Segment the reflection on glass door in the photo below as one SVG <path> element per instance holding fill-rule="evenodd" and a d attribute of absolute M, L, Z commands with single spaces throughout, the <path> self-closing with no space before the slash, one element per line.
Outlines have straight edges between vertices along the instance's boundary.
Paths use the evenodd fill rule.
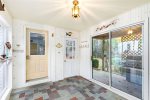
<path fill-rule="evenodd" d="M 92 50 L 93 49 L 92 53 L 93 53 L 92 61 L 93 77 L 94 79 L 99 81 L 105 84 L 109 85 L 109 33 L 103 35 L 101 35 L 94 37 L 93 38 L 93 46 Z"/>
<path fill-rule="evenodd" d="M 112 87 L 114 87 L 129 94 L 139 98 L 142 99 L 142 27 L 140 26 L 136 26 L 136 27 L 124 29 L 112 32 L 111 37 L 111 60 L 112 78 Z"/>
<path fill-rule="evenodd" d="M 30 33 L 30 55 L 45 55 L 45 38 L 44 34 L 32 33 Z"/>
<path fill-rule="evenodd" d="M 109 33 L 104 34 L 92 37 L 92 72 L 93 79 L 110 86 L 111 87 L 115 88 L 124 92 L 140 99 L 142 99 L 143 79 L 143 68 L 142 64 L 143 52 L 143 45 L 142 29 L 142 25 L 138 25 L 130 27 L 116 30 Z"/>

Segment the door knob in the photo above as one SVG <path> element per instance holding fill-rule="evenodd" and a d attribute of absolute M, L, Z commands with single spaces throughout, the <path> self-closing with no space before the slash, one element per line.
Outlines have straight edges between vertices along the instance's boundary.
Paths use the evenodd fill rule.
<path fill-rule="evenodd" d="M 30 56 L 28 55 L 27 54 L 26 59 L 30 59 Z"/>

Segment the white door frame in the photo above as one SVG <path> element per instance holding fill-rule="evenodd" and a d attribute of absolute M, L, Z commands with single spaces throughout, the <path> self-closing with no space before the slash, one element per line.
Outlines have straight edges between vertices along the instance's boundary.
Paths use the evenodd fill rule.
<path fill-rule="evenodd" d="M 35 27 L 31 25 L 27 24 L 29 25 L 26 25 L 23 27 L 24 31 L 23 30 L 24 34 L 24 41 L 25 45 L 23 49 L 25 50 L 24 55 L 24 62 L 25 60 L 24 65 L 25 65 L 24 68 L 24 85 L 22 86 L 26 87 L 24 86 L 29 86 L 38 84 L 48 82 L 50 81 L 50 76 L 51 70 L 50 72 L 51 58 L 50 41 L 51 36 L 49 30 L 46 28 L 42 28 L 37 26 L 37 28 L 35 25 Z M 26 40 L 27 42 L 26 38 L 27 39 L 26 29 L 28 28 L 41 30 L 45 30 L 48 31 L 48 77 L 46 78 L 39 79 L 31 81 L 26 81 L 26 77 L 27 79 L 26 74 L 26 70 L 27 72 L 26 67 L 27 66 L 26 62 L 27 64 L 26 59 L 26 52 L 27 54 L 26 49 L 26 45 L 27 47 Z"/>
<path fill-rule="evenodd" d="M 73 62 L 77 60 L 77 38 L 73 38 L 73 37 L 67 37 L 65 38 L 65 42 L 64 43 L 65 43 L 65 45 L 64 45 L 64 67 L 66 67 L 66 64 L 68 60 L 68 62 L 71 62 L 71 65 L 73 64 Z M 66 40 L 74 40 L 75 41 L 75 59 L 66 59 Z M 73 66 L 70 66 L 70 72 L 69 71 L 70 75 L 69 76 L 65 76 L 65 74 L 66 73 L 65 70 L 64 70 L 64 78 L 71 77 L 75 75 L 73 74 L 73 68 L 72 68 Z M 65 69 L 65 68 L 64 69 Z"/>
<path fill-rule="evenodd" d="M 34 60 L 37 58 L 43 61 L 44 60 L 45 61 L 47 62 L 45 62 L 47 67 L 46 68 L 47 71 L 44 73 L 46 75 L 43 75 L 43 72 L 42 75 L 44 76 L 42 77 L 37 78 L 33 79 L 29 79 L 31 80 L 26 79 L 26 81 L 30 81 L 46 78 L 48 78 L 48 43 L 49 45 L 48 41 L 49 43 L 48 38 L 48 31 L 35 29 L 29 28 L 25 29 L 27 30 L 26 37 L 27 35 L 26 39 L 27 37 L 26 44 L 27 48 L 26 46 L 26 51 L 28 54 L 26 55 L 31 56 L 29 58 L 31 57 L 32 58 L 33 56 Z M 45 53 L 42 55 L 38 55 L 40 54 L 36 55 L 31 55 L 30 52 L 31 52 L 30 49 L 30 44 L 31 46 L 30 40 L 31 32 L 35 33 L 44 34 L 45 40 L 44 44 L 45 42 Z M 27 62 L 28 61 L 32 59 L 28 59 L 26 58 L 26 63 L 28 64 L 30 62 Z M 26 75 L 28 75 L 28 72 L 26 72 Z M 26 67 L 30 67 L 27 65 L 26 65 Z M 38 73 L 37 75 L 39 75 Z M 32 78 L 31 76 L 30 78 Z"/>
<path fill-rule="evenodd" d="M 148 45 L 149 43 L 148 47 L 149 45 L 148 53 L 149 51 L 148 57 L 149 55 L 148 63 L 149 61 L 149 66 L 148 64 L 147 69 L 148 75 L 146 75 L 148 78 L 148 83 L 146 84 L 149 84 L 147 88 L 146 86 L 144 87 L 148 89 L 147 90 L 148 94 L 144 95 L 145 97 L 145 99 L 147 95 L 147 99 L 144 100 L 150 100 L 150 39 L 149 41 L 150 37 L 150 17 L 148 17 L 148 28 L 147 26 L 148 30 Z"/>

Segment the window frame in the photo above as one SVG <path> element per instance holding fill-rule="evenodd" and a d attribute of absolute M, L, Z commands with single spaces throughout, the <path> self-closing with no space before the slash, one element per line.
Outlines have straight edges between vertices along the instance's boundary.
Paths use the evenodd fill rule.
<path fill-rule="evenodd" d="M 3 76 L 2 75 L 2 80 L 1 81 L 3 86 L 1 91 L 0 89 L 0 100 L 8 88 L 9 87 L 8 82 L 9 68 L 8 69 L 9 63 L 9 58 L 5 58 L 3 61 L 1 58 L 0 63 L 0 70 L 3 70 L 1 71 Z M 1 34 L 0 32 L 1 35 L 0 36 L 2 36 L 1 42 L 0 43 L 2 44 L 0 44 L 2 47 L 2 51 L 0 51 L 0 55 L 2 55 L 6 54 L 7 55 L 8 54 L 8 50 L 6 50 L 5 43 L 9 41 L 9 37 L 8 37 L 10 33 L 9 31 L 9 27 L 8 27 L 5 25 L 1 23 L 0 24 L 0 29 L 2 29 Z"/>

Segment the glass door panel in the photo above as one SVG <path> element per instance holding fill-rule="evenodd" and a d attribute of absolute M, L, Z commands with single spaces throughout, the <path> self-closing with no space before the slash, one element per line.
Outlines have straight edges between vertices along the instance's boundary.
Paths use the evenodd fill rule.
<path fill-rule="evenodd" d="M 30 36 L 30 55 L 45 55 L 45 38 L 44 34 L 32 33 L 31 31 Z"/>
<path fill-rule="evenodd" d="M 135 26 L 128 28 L 123 29 L 115 31 L 111 33 L 111 70 L 112 74 L 111 77 L 112 87 L 116 88 L 122 91 L 139 98 L 142 99 L 142 70 L 143 72 L 142 67 L 142 26 L 138 25 L 140 26 Z"/>
<path fill-rule="evenodd" d="M 92 62 L 93 78 L 94 79 L 103 83 L 109 85 L 109 33 L 107 33 L 105 34 L 93 37 L 92 42 L 93 42 L 92 45 Z"/>
<path fill-rule="evenodd" d="M 75 51 L 76 47 L 75 49 L 76 44 L 75 46 L 75 40 L 72 39 L 68 40 L 70 39 L 66 40 L 66 60 L 76 59 L 75 58 L 75 53 L 76 53 Z"/>

